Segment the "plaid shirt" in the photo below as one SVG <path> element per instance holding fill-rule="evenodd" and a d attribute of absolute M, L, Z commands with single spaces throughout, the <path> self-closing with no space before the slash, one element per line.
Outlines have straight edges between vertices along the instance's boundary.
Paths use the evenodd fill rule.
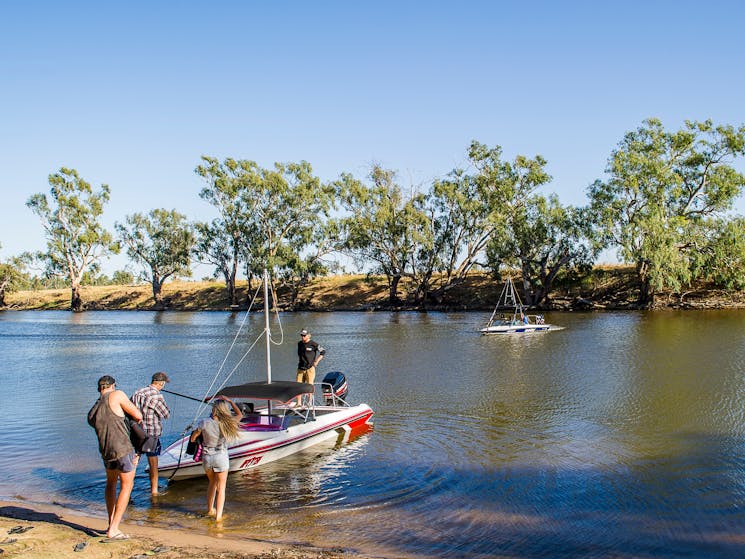
<path fill-rule="evenodd" d="M 159 390 L 151 385 L 149 385 L 138 390 L 132 395 L 131 400 L 140 410 L 143 415 L 143 427 L 148 435 L 158 437 L 162 434 L 162 419 L 167 419 L 170 415 L 170 410 Z"/>

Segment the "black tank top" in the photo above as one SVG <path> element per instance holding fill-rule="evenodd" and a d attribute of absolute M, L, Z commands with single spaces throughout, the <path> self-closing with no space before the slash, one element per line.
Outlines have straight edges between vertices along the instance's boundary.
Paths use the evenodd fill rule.
<path fill-rule="evenodd" d="M 134 449 L 130 441 L 129 430 L 125 417 L 120 417 L 113 412 L 109 405 L 109 398 L 113 391 L 100 397 L 88 414 L 88 422 L 95 429 L 99 442 L 99 450 L 104 461 L 109 461 L 121 458 L 133 452 Z"/>

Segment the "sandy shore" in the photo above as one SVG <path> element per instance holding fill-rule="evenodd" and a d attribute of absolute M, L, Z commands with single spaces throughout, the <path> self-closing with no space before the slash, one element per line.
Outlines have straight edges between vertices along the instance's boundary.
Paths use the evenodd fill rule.
<path fill-rule="evenodd" d="M 121 529 L 131 537 L 125 541 L 105 542 L 106 519 L 84 516 L 59 506 L 30 504 L 23 502 L 0 501 L 0 555 L 3 559 L 21 557 L 31 559 L 83 558 L 96 559 L 144 559 L 151 557 L 158 559 L 336 559 L 360 559 L 359 556 L 333 550 L 285 546 L 250 538 L 217 537 L 139 525 L 124 522 Z"/>

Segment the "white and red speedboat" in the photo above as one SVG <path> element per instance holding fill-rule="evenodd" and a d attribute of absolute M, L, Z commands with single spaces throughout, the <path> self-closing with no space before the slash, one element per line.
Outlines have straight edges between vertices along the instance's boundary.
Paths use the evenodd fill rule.
<path fill-rule="evenodd" d="M 346 377 L 340 372 L 329 372 L 321 383 L 311 384 L 288 381 L 271 381 L 270 338 L 268 314 L 268 276 L 265 271 L 264 280 L 265 329 L 267 361 L 267 381 L 227 386 L 203 400 L 207 402 L 218 396 L 227 396 L 234 400 L 244 412 L 239 428 L 239 437 L 229 444 L 230 472 L 259 467 L 333 438 L 349 438 L 355 431 L 369 429 L 372 424 L 373 411 L 367 404 L 349 405 L 345 399 L 349 391 Z M 187 453 L 189 435 L 186 434 L 163 451 L 159 458 L 159 477 L 177 480 L 205 475 L 199 453 L 192 455 Z"/>
<path fill-rule="evenodd" d="M 244 404 L 248 402 L 254 403 L 254 411 L 245 414 L 240 424 L 239 438 L 229 444 L 230 472 L 238 471 L 261 466 L 330 439 L 350 436 L 355 430 L 367 427 L 371 422 L 373 411 L 367 404 L 349 405 L 342 399 L 346 392 L 337 394 L 338 388 L 346 383 L 345 375 L 338 373 L 328 373 L 320 385 L 323 402 L 317 406 L 315 400 L 314 385 L 289 381 L 259 382 L 226 387 L 214 396 L 224 395 L 233 399 L 245 410 Z M 199 454 L 195 456 L 187 454 L 188 434 L 167 447 L 159 458 L 159 476 L 171 480 L 177 480 L 205 475 Z M 298 397 L 305 401 L 299 406 L 294 405 Z M 259 402 L 266 403 L 261 408 L 255 405 Z"/>

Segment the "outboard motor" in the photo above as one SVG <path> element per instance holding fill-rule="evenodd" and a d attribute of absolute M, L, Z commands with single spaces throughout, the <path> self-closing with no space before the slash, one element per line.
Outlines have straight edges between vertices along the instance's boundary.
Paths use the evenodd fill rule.
<path fill-rule="evenodd" d="M 345 375 L 341 372 L 335 371 L 326 374 L 322 381 L 322 388 L 325 405 L 345 404 L 337 400 L 340 398 L 345 401 L 348 393 L 348 384 Z"/>

